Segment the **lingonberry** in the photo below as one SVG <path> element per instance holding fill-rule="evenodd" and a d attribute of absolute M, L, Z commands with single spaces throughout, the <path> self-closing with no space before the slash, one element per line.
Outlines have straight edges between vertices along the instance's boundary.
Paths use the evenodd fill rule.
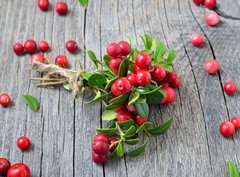
<path fill-rule="evenodd" d="M 119 69 L 120 64 L 122 60 L 119 58 L 112 58 L 109 62 L 109 67 L 114 71 Z"/>
<path fill-rule="evenodd" d="M 233 123 L 235 127 L 235 129 L 239 129 L 240 127 L 240 118 L 238 117 L 233 117 L 231 120 L 232 124 Z"/>
<path fill-rule="evenodd" d="M 95 163 L 100 164 L 101 164 L 105 163 L 107 159 L 107 155 L 103 155 L 97 154 L 94 152 L 92 152 L 92 159 Z"/>
<path fill-rule="evenodd" d="M 115 57 L 117 57 L 121 55 L 121 50 L 120 46 L 116 43 L 112 43 L 107 46 L 107 50 L 106 50 L 109 56 L 117 58 Z"/>
<path fill-rule="evenodd" d="M 216 1 L 217 0 L 204 0 L 204 6 L 210 9 L 211 9 L 215 8 L 217 4 Z"/>
<path fill-rule="evenodd" d="M 235 132 L 235 127 L 233 123 L 228 121 L 226 121 L 221 124 L 219 129 L 222 135 L 226 137 L 228 137 L 232 136 Z"/>
<path fill-rule="evenodd" d="M 121 54 L 122 56 L 126 56 L 130 54 L 131 50 L 131 47 L 129 43 L 125 41 L 121 41 L 117 44 L 120 46 L 121 50 Z"/>
<path fill-rule="evenodd" d="M 169 82 L 168 82 L 164 80 L 165 81 L 162 81 L 158 82 L 158 85 L 164 87 L 169 87 Z"/>
<path fill-rule="evenodd" d="M 114 82 L 111 86 L 111 91 L 114 95 L 118 96 L 122 94 L 121 93 L 116 87 L 116 82 Z"/>
<path fill-rule="evenodd" d="M 66 3 L 64 2 L 57 2 L 55 6 L 55 9 L 58 14 L 63 15 L 67 14 L 68 10 L 68 7 Z"/>
<path fill-rule="evenodd" d="M 39 42 L 38 46 L 41 51 L 44 52 L 48 50 L 49 46 L 47 41 L 43 41 Z"/>
<path fill-rule="evenodd" d="M 140 53 L 139 53 L 136 58 L 135 63 L 139 68 L 144 69 L 148 69 L 150 65 L 152 60 L 150 55 L 148 53 L 144 52 Z"/>
<path fill-rule="evenodd" d="M 140 126 L 149 120 L 147 119 L 149 118 L 143 118 L 139 115 L 136 115 L 134 119 L 135 123 Z"/>
<path fill-rule="evenodd" d="M 122 105 L 115 109 L 116 113 L 117 112 L 125 108 L 125 104 Z"/>
<path fill-rule="evenodd" d="M 109 150 L 109 140 L 108 142 L 101 140 L 97 140 L 95 141 L 94 141 L 92 145 L 92 149 L 95 153 L 103 155 L 107 154 Z"/>
<path fill-rule="evenodd" d="M 26 164 L 22 163 L 19 163 L 12 165 L 9 169 L 7 173 L 7 177 L 29 177 L 31 176 L 29 167 Z"/>
<path fill-rule="evenodd" d="M 17 142 L 17 146 L 23 151 L 28 150 L 31 144 L 31 142 L 29 138 L 25 136 L 22 136 L 18 138 Z"/>
<path fill-rule="evenodd" d="M 8 170 L 9 169 L 11 165 L 8 159 L 4 158 L 0 158 L 0 176 L 6 175 Z"/>
<path fill-rule="evenodd" d="M 18 55 L 22 55 L 24 53 L 24 49 L 23 45 L 19 43 L 15 43 L 13 47 L 13 51 Z"/>
<path fill-rule="evenodd" d="M 42 63 L 44 63 L 44 59 L 45 60 L 43 56 L 42 55 L 38 53 L 38 54 L 31 55 L 33 56 L 30 58 L 30 62 L 33 63 L 34 61 Z"/>
<path fill-rule="evenodd" d="M 110 138 L 109 143 L 110 144 L 109 149 L 110 152 L 114 152 L 114 151 L 116 148 L 118 143 L 118 139 L 116 138 Z"/>
<path fill-rule="evenodd" d="M 167 74 L 165 69 L 163 68 L 165 67 L 159 66 L 154 66 L 153 71 L 152 70 L 151 74 L 153 78 L 153 80 L 157 81 L 161 81 L 165 78 Z"/>
<path fill-rule="evenodd" d="M 118 76 L 118 70 L 113 70 L 114 75 L 117 76 Z"/>
<path fill-rule="evenodd" d="M 193 2 L 197 5 L 203 5 L 204 4 L 204 0 L 193 0 Z"/>
<path fill-rule="evenodd" d="M 219 70 L 219 65 L 217 61 L 215 60 L 214 60 L 210 59 L 212 60 L 207 60 L 204 65 L 204 68 L 207 73 L 212 74 L 216 74 Z"/>
<path fill-rule="evenodd" d="M 48 9 L 49 5 L 49 0 L 38 0 L 38 6 L 41 10 L 45 10 L 44 11 Z"/>
<path fill-rule="evenodd" d="M 129 93 L 131 90 L 131 85 L 129 80 L 125 77 L 121 77 L 115 81 L 115 86 L 117 90 L 118 91 L 122 94 Z"/>
<path fill-rule="evenodd" d="M 220 21 L 219 16 L 216 12 L 210 12 L 206 15 L 205 19 L 206 23 L 210 26 L 216 26 L 219 22 Z"/>
<path fill-rule="evenodd" d="M 204 41 L 204 39 L 202 35 L 200 34 L 195 34 L 191 36 L 191 41 L 193 45 L 198 47 L 201 46 Z"/>
<path fill-rule="evenodd" d="M 149 71 L 145 70 L 146 71 L 140 71 L 136 74 L 137 76 L 137 81 L 138 85 L 142 86 L 146 86 L 146 85 L 150 84 L 151 79 L 151 75 Z"/>
<path fill-rule="evenodd" d="M 177 88 L 181 86 L 181 79 L 179 77 L 176 77 L 176 79 L 168 84 L 173 88 Z"/>
<path fill-rule="evenodd" d="M 224 90 L 228 95 L 232 95 L 236 92 L 237 88 L 235 83 L 231 81 L 227 82 L 226 82 L 224 86 Z"/>
<path fill-rule="evenodd" d="M 174 71 L 170 73 L 167 73 L 167 77 L 166 75 L 165 81 L 169 83 L 173 82 L 177 79 L 178 75 L 177 75 L 176 71 Z"/>
<path fill-rule="evenodd" d="M 102 140 L 108 143 L 109 141 L 109 137 L 107 135 L 100 133 L 102 134 L 99 134 L 95 135 L 93 141 Z"/>
<path fill-rule="evenodd" d="M 134 73 L 138 73 L 140 71 L 144 71 L 148 69 L 142 69 L 135 64 L 134 67 Z"/>
<path fill-rule="evenodd" d="M 131 73 L 126 76 L 128 80 L 129 80 L 131 85 L 133 86 L 137 86 L 138 85 L 137 82 L 137 75 L 132 73 Z"/>
<path fill-rule="evenodd" d="M 134 113 L 136 112 L 136 110 L 133 104 L 126 104 L 126 109 L 131 112 Z"/>
<path fill-rule="evenodd" d="M 58 55 L 60 56 L 57 56 L 55 60 L 55 64 L 60 66 L 61 67 L 66 68 L 68 65 L 68 61 L 67 57 L 63 55 Z"/>
<path fill-rule="evenodd" d="M 26 52 L 31 54 L 35 52 L 37 48 L 37 45 L 35 41 L 30 39 L 30 40 L 25 41 L 24 46 L 25 53 Z"/>
<path fill-rule="evenodd" d="M 161 103 L 162 104 L 172 104 L 170 103 L 174 102 L 175 98 L 176 98 L 176 94 L 174 90 L 170 87 L 163 87 L 162 90 L 164 91 L 165 95 Z"/>
<path fill-rule="evenodd" d="M 117 119 L 119 122 L 123 122 L 131 119 L 132 117 L 132 116 L 131 112 L 127 111 L 129 110 L 123 109 L 119 111 L 118 111 L 117 115 Z"/>
<path fill-rule="evenodd" d="M 66 44 L 66 49 L 71 53 L 75 53 L 78 49 L 78 44 L 73 40 L 69 40 Z"/>
<path fill-rule="evenodd" d="M 1 94 L 0 97 L 0 104 L 5 107 L 9 106 L 11 102 L 10 96 L 7 94 Z"/>

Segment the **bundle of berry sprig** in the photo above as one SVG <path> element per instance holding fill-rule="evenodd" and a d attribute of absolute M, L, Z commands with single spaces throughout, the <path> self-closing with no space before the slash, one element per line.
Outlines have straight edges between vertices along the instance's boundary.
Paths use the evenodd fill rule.
<path fill-rule="evenodd" d="M 117 43 L 112 43 L 107 46 L 107 54 L 103 56 L 103 60 L 98 60 L 93 51 L 87 51 L 88 56 L 96 66 L 96 70 L 92 72 L 84 72 L 81 66 L 79 71 L 71 70 L 52 64 L 46 60 L 42 62 L 32 60 L 31 65 L 33 69 L 43 74 L 43 78 L 36 78 L 34 79 L 43 82 L 37 85 L 47 87 L 49 86 L 62 85 L 65 89 L 72 90 L 75 96 L 87 87 L 94 91 L 96 95 L 92 100 L 86 103 L 92 103 L 98 101 L 102 101 L 105 106 L 102 116 L 102 121 L 109 121 L 110 126 L 106 128 L 100 128 L 96 130 L 97 134 L 94 138 L 92 148 L 93 152 L 92 155 L 93 161 L 100 164 L 105 162 L 109 156 L 115 156 L 122 157 L 125 153 L 125 149 L 129 149 L 126 153 L 130 156 L 136 156 L 143 152 L 148 143 L 151 136 L 160 135 L 165 133 L 171 125 L 171 119 L 167 119 L 158 125 L 153 125 L 149 116 L 149 105 L 156 104 L 170 104 L 175 100 L 176 94 L 173 88 L 178 88 L 181 84 L 180 78 L 173 69 L 172 63 L 176 56 L 176 51 L 172 49 L 166 52 L 166 46 L 162 43 L 157 41 L 151 36 L 146 34 L 141 38 L 144 44 L 144 48 L 140 50 L 131 46 L 131 42 L 121 41 Z M 134 148 L 127 148 L 126 145 L 132 146 Z"/>

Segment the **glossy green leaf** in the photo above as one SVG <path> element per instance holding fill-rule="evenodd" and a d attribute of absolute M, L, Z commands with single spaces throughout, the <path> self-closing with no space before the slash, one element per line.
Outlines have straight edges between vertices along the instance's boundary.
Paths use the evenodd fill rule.
<path fill-rule="evenodd" d="M 39 101 L 37 100 L 38 99 L 30 95 L 25 95 L 24 94 L 23 99 L 25 102 L 32 110 L 37 111 L 38 111 L 39 107 Z"/>
<path fill-rule="evenodd" d="M 136 130 L 135 126 L 132 126 L 124 133 L 124 137 L 131 137 L 135 134 Z"/>
<path fill-rule="evenodd" d="M 129 97 L 129 98 L 128 104 L 131 105 L 129 104 L 134 104 L 138 99 L 140 95 L 138 92 L 132 92 Z"/>
<path fill-rule="evenodd" d="M 145 101 L 144 103 L 136 104 L 134 104 L 136 110 L 139 115 L 143 118 L 147 118 L 149 115 L 149 107 L 147 103 Z"/>
<path fill-rule="evenodd" d="M 147 103 L 150 104 L 159 104 L 161 103 L 163 99 L 165 94 L 162 90 L 163 89 L 158 89 L 158 90 L 151 93 L 147 95 L 146 94 Z M 150 85 L 148 86 L 151 91 L 155 90 L 157 87 L 152 85 Z"/>
<path fill-rule="evenodd" d="M 136 91 L 142 94 L 142 93 L 150 91 L 149 90 L 149 88 L 147 87 L 140 86 L 136 88 Z"/>
<path fill-rule="evenodd" d="M 109 103 L 112 104 L 119 103 L 119 102 L 123 104 L 123 102 L 124 104 L 127 99 L 129 95 L 130 94 L 122 94 L 117 97 L 112 99 L 111 99 Z"/>
<path fill-rule="evenodd" d="M 135 149 L 130 151 L 129 153 L 128 151 L 128 155 L 132 157 L 135 157 L 141 154 L 145 149 L 148 143 L 148 139 L 144 142 L 145 143 Z"/>
<path fill-rule="evenodd" d="M 93 75 L 93 73 L 82 73 L 82 75 L 83 79 L 88 80 L 91 75 Z"/>
<path fill-rule="evenodd" d="M 142 131 L 147 129 L 152 126 L 152 123 L 150 122 L 146 122 L 140 126 L 137 130 L 136 133 L 138 133 L 142 132 Z"/>
<path fill-rule="evenodd" d="M 156 92 L 162 88 L 162 86 L 158 87 L 154 88 L 156 89 L 150 90 L 149 87 L 144 87 L 146 88 L 142 89 L 140 93 L 145 95 L 152 94 Z"/>
<path fill-rule="evenodd" d="M 159 50 L 158 55 L 154 57 L 158 58 L 156 59 L 157 63 L 159 61 L 161 61 L 161 58 L 162 60 L 166 51 L 166 45 L 165 44 L 160 42 L 159 44 L 158 42 Z"/>
<path fill-rule="evenodd" d="M 91 100 L 87 102 L 84 103 L 87 104 L 93 103 L 99 101 L 105 100 L 107 98 L 111 95 L 111 93 L 101 94 L 101 93 L 99 90 L 96 94 L 96 96 Z"/>
<path fill-rule="evenodd" d="M 89 7 L 88 6 L 88 0 L 79 0 L 80 4 L 85 8 Z"/>
<path fill-rule="evenodd" d="M 233 162 L 229 160 L 228 162 L 229 170 L 229 177 L 240 177 L 240 173 L 237 167 Z"/>
<path fill-rule="evenodd" d="M 94 52 L 90 50 L 89 51 L 88 49 L 87 54 L 91 60 L 92 60 L 98 70 L 98 68 L 99 60 L 97 58 Z"/>
<path fill-rule="evenodd" d="M 63 88 L 69 91 L 71 90 L 70 84 L 66 83 L 67 84 L 63 84 Z"/>
<path fill-rule="evenodd" d="M 117 128 L 108 128 L 104 129 L 96 129 L 97 134 L 98 133 L 102 133 L 107 135 L 108 136 L 112 136 L 118 132 Z"/>
<path fill-rule="evenodd" d="M 122 122 L 117 122 L 117 124 L 121 127 L 129 127 L 134 124 L 134 120 L 133 119 L 129 119 L 129 120 Z"/>
<path fill-rule="evenodd" d="M 107 80 L 107 83 L 105 87 L 105 90 L 109 89 L 114 82 L 119 78 L 117 77 L 114 78 L 110 80 Z"/>
<path fill-rule="evenodd" d="M 152 40 L 153 40 L 151 36 L 147 34 L 144 34 L 144 36 L 140 36 L 140 37 L 142 40 L 144 44 L 144 47 L 147 49 L 151 49 L 152 44 Z"/>
<path fill-rule="evenodd" d="M 167 72 L 172 72 L 173 71 L 173 67 L 169 65 L 165 64 L 161 64 L 161 67 L 162 65 Z"/>
<path fill-rule="evenodd" d="M 135 138 L 137 139 L 133 139 L 125 140 L 124 142 L 129 145 L 134 145 L 138 143 L 139 142 L 139 138 Z"/>
<path fill-rule="evenodd" d="M 166 133 L 167 129 L 168 130 L 172 123 L 172 119 L 170 118 L 164 121 L 164 122 L 157 126 L 150 129 L 148 129 L 148 132 L 153 135 L 160 135 Z"/>
<path fill-rule="evenodd" d="M 128 59 L 126 59 L 122 61 L 119 67 L 118 75 L 119 77 L 123 77 L 127 75 L 129 62 Z"/>
<path fill-rule="evenodd" d="M 144 95 L 140 95 L 138 99 L 133 103 L 135 104 L 139 104 L 147 102 L 146 101 L 146 96 Z"/>
<path fill-rule="evenodd" d="M 89 86 L 94 88 L 95 87 L 103 87 L 107 82 L 107 80 L 105 76 L 101 74 L 97 73 L 95 73 L 91 75 L 88 79 L 88 84 Z"/>
<path fill-rule="evenodd" d="M 110 63 L 111 57 L 108 55 L 104 55 L 103 58 L 104 63 L 108 66 L 109 66 L 109 61 Z"/>
<path fill-rule="evenodd" d="M 177 52 L 173 49 L 171 49 L 168 54 L 167 58 L 167 62 L 171 64 L 174 59 L 176 58 L 177 54 Z"/>
<path fill-rule="evenodd" d="M 110 121 L 116 119 L 117 115 L 117 112 L 113 110 L 104 110 L 103 114 L 102 115 L 102 120 L 106 121 Z"/>
<path fill-rule="evenodd" d="M 125 152 L 124 147 L 122 142 L 119 142 L 117 147 L 116 148 L 116 155 L 119 157 L 123 157 L 124 153 Z"/>

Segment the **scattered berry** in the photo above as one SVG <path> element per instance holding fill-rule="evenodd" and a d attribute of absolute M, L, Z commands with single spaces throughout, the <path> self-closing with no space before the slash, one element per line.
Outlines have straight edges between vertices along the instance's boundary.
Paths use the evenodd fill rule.
<path fill-rule="evenodd" d="M 137 76 L 137 81 L 138 85 L 142 86 L 146 86 L 146 85 L 150 84 L 151 79 L 151 75 L 149 71 L 145 70 L 146 71 L 140 71 L 136 74 Z"/>
<path fill-rule="evenodd" d="M 144 69 L 148 69 L 150 65 L 152 60 L 150 55 L 148 53 L 142 52 L 143 53 L 139 53 L 136 58 L 135 63 L 139 68 Z"/>
<path fill-rule="evenodd" d="M 143 118 L 139 115 L 135 115 L 137 116 L 134 118 L 134 122 L 135 121 L 137 125 L 141 126 L 143 124 L 148 121 L 148 118 Z"/>
<path fill-rule="evenodd" d="M 237 88 L 235 83 L 231 81 L 227 82 L 226 82 L 224 86 L 224 90 L 228 95 L 232 95 L 236 92 Z"/>
<path fill-rule="evenodd" d="M 78 49 L 78 44 L 73 40 L 69 40 L 66 44 L 66 49 L 71 53 L 75 53 Z"/>
<path fill-rule="evenodd" d="M 109 137 L 107 135 L 103 134 L 97 134 L 97 136 L 96 134 L 93 140 L 93 141 L 102 140 L 108 143 L 109 141 Z"/>
<path fill-rule="evenodd" d="M 47 0 L 38 0 L 38 6 L 41 10 L 45 10 L 44 11 L 48 9 L 49 5 L 49 1 Z"/>
<path fill-rule="evenodd" d="M 68 65 L 68 61 L 67 57 L 63 55 L 58 55 L 60 56 L 57 56 L 55 60 L 55 64 L 60 66 L 61 67 L 66 68 Z"/>
<path fill-rule="evenodd" d="M 9 169 L 11 165 L 8 159 L 4 158 L 0 158 L 0 176 L 6 175 L 8 170 Z"/>
<path fill-rule="evenodd" d="M 95 163 L 100 164 L 101 164 L 105 163 L 107 159 L 107 155 L 103 155 L 97 154 L 93 152 L 92 153 L 92 159 Z"/>
<path fill-rule="evenodd" d="M 119 58 L 112 58 L 109 62 L 109 66 L 113 71 L 118 70 L 122 60 Z"/>
<path fill-rule="evenodd" d="M 223 136 L 228 137 L 232 136 L 235 132 L 235 127 L 233 123 L 228 121 L 223 122 L 220 126 L 220 131 Z"/>
<path fill-rule="evenodd" d="M 13 165 L 9 168 L 9 169 L 7 173 L 7 177 L 29 177 L 31 176 L 29 167 L 23 163 L 18 163 Z"/>
<path fill-rule="evenodd" d="M 0 104 L 4 107 L 6 107 L 10 105 L 11 101 L 10 96 L 7 94 L 1 94 L 0 97 Z"/>
<path fill-rule="evenodd" d="M 117 138 L 110 138 L 109 143 L 110 144 L 109 149 L 110 152 L 114 152 L 115 148 L 116 149 L 118 142 L 117 144 L 118 140 Z"/>
<path fill-rule="evenodd" d="M 163 87 L 162 90 L 164 91 L 165 95 L 164 99 L 162 100 L 161 104 L 168 104 L 173 103 L 176 97 L 176 94 L 174 90 L 170 87 Z"/>
<path fill-rule="evenodd" d="M 129 93 L 131 90 L 131 85 L 129 80 L 125 77 L 121 77 L 115 81 L 115 86 L 117 90 L 118 91 L 122 94 Z"/>
<path fill-rule="evenodd" d="M 216 0 L 204 0 L 204 6 L 210 9 L 211 9 L 215 8 L 217 4 L 216 5 Z"/>
<path fill-rule="evenodd" d="M 119 122 L 123 122 L 131 119 L 132 118 L 132 114 L 127 110 L 125 109 L 121 109 L 123 110 L 118 111 L 117 115 L 117 119 Z"/>
<path fill-rule="evenodd" d="M 115 43 L 112 43 L 108 45 L 107 48 L 107 52 L 109 56 L 116 58 L 121 55 L 121 49 L 119 45 Z"/>
<path fill-rule="evenodd" d="M 40 54 L 36 54 L 32 55 L 32 57 L 30 58 L 30 62 L 33 63 L 34 61 L 42 63 L 44 63 L 44 59 L 45 60 L 43 56 Z"/>
<path fill-rule="evenodd" d="M 204 4 L 204 0 L 193 0 L 193 2 L 197 5 L 203 5 Z"/>
<path fill-rule="evenodd" d="M 193 45 L 198 47 L 201 46 L 204 41 L 204 39 L 202 35 L 200 34 L 195 34 L 191 36 L 191 41 Z"/>
<path fill-rule="evenodd" d="M 217 61 L 215 60 L 207 60 L 204 65 L 204 67 L 205 71 L 209 73 L 210 74 L 216 74 L 219 70 L 219 65 Z"/>
<path fill-rule="evenodd" d="M 129 55 L 131 51 L 131 47 L 129 43 L 125 41 L 121 41 L 117 44 L 120 46 L 121 50 L 121 55 L 125 56 Z"/>
<path fill-rule="evenodd" d="M 41 51 L 44 52 L 48 50 L 49 46 L 47 41 L 43 41 L 39 42 L 39 45 L 38 46 Z"/>
<path fill-rule="evenodd" d="M 109 146 L 108 142 L 101 140 L 98 140 L 94 141 L 92 145 L 92 149 L 96 154 L 100 154 L 103 155 L 107 154 L 109 150 Z"/>
<path fill-rule="evenodd" d="M 58 14 L 63 15 L 67 14 L 68 10 L 68 7 L 66 3 L 64 2 L 57 2 L 55 6 L 55 9 Z"/>
<path fill-rule="evenodd" d="M 137 86 L 138 85 L 137 82 L 137 75 L 132 73 L 131 73 L 126 76 L 128 80 L 129 80 L 131 85 L 133 86 Z"/>
<path fill-rule="evenodd" d="M 18 55 L 22 55 L 24 53 L 24 49 L 23 45 L 19 43 L 15 43 L 13 47 L 13 51 Z"/>
<path fill-rule="evenodd" d="M 17 142 L 17 146 L 23 151 L 28 150 L 31 144 L 31 142 L 28 137 L 24 136 L 22 136 L 18 138 Z"/>
<path fill-rule="evenodd" d="M 153 71 L 151 73 L 152 76 L 155 81 L 161 81 L 166 77 L 167 73 L 165 69 L 163 68 L 165 67 L 159 66 L 155 66 L 153 69 Z"/>
<path fill-rule="evenodd" d="M 240 127 L 240 118 L 238 117 L 233 117 L 231 120 L 232 124 L 233 123 L 235 127 L 235 129 L 239 129 Z"/>
<path fill-rule="evenodd" d="M 206 22 L 209 26 L 216 26 L 219 22 L 220 21 L 219 16 L 216 12 L 209 12 L 206 16 L 205 20 Z"/>
<path fill-rule="evenodd" d="M 35 41 L 33 40 L 27 40 L 24 44 L 24 48 L 25 52 L 29 53 L 30 54 L 34 53 L 36 51 L 37 47 L 37 45 Z"/>

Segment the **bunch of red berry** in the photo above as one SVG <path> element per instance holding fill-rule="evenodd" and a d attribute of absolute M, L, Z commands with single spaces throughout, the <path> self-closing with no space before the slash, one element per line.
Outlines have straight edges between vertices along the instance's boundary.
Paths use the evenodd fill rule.
<path fill-rule="evenodd" d="M 68 10 L 68 7 L 66 3 L 64 2 L 60 2 L 62 1 L 58 2 L 57 2 L 55 6 L 55 9 L 58 14 L 63 15 L 67 14 Z M 48 10 L 49 6 L 50 5 L 49 0 L 38 0 L 38 7 L 42 10 L 44 11 Z"/>

